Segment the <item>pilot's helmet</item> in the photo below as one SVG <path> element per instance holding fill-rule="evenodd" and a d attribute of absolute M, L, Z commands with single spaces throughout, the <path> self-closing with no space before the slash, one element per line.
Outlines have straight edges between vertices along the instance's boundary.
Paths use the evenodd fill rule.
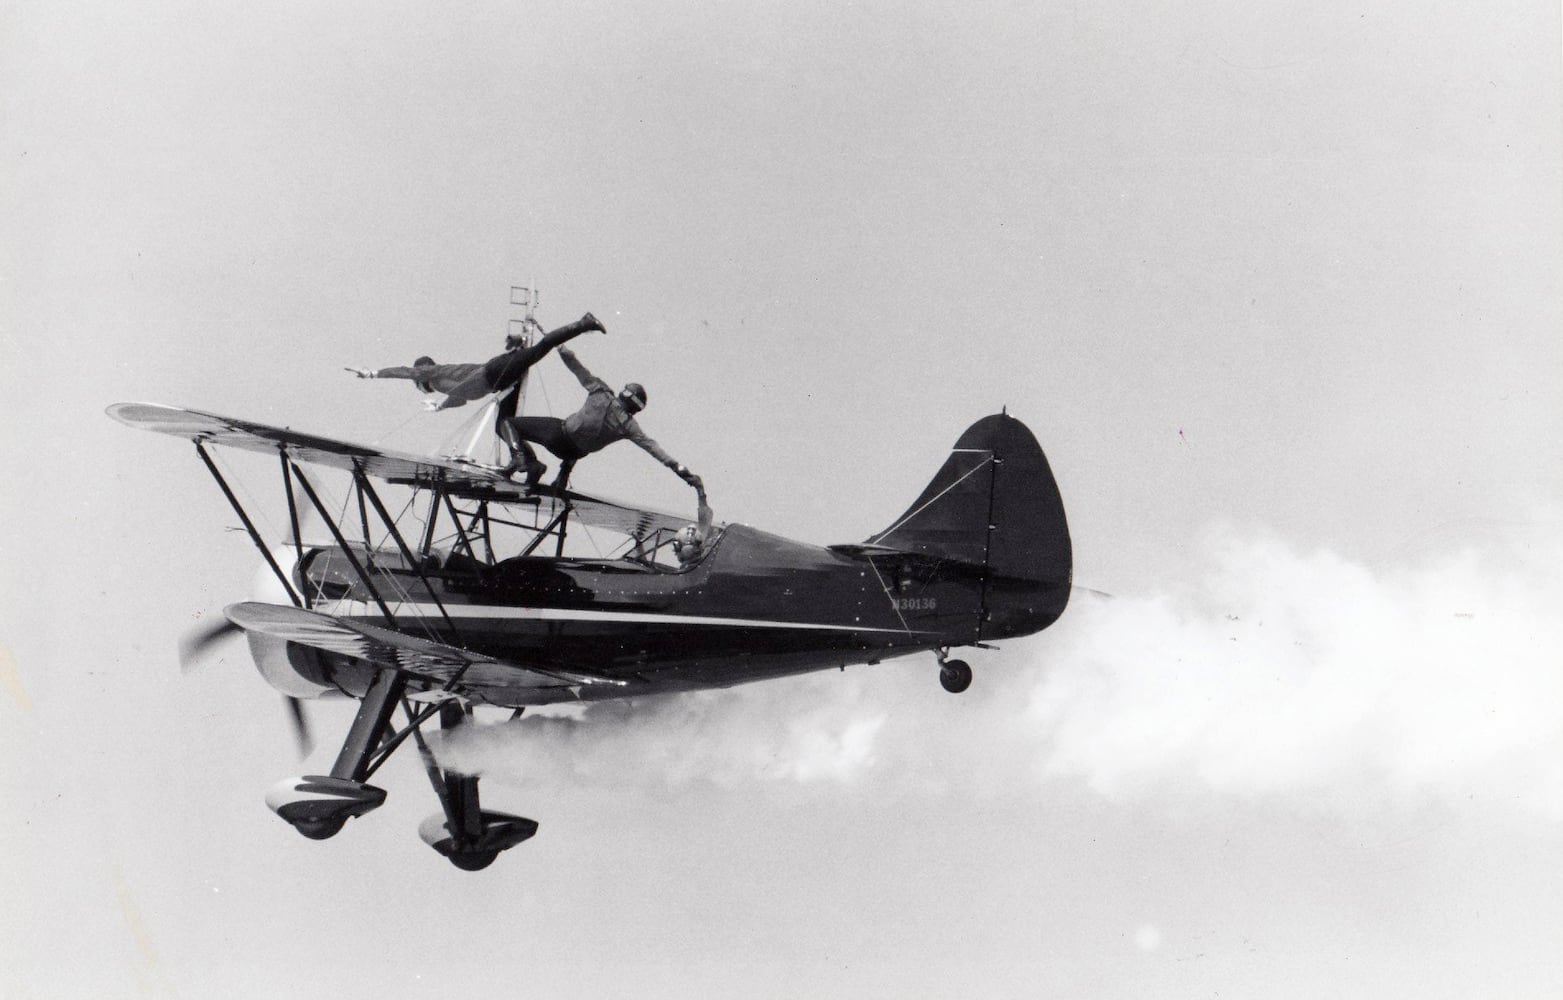
<path fill-rule="evenodd" d="M 694 524 L 688 524 L 680 530 L 674 540 L 674 546 L 675 552 L 681 562 L 688 562 L 698 558 L 703 547 L 703 537 L 698 525 Z"/>
<path fill-rule="evenodd" d="M 625 385 L 617 397 L 630 413 L 634 413 L 644 409 L 647 403 L 647 393 L 643 386 L 633 382 Z"/>

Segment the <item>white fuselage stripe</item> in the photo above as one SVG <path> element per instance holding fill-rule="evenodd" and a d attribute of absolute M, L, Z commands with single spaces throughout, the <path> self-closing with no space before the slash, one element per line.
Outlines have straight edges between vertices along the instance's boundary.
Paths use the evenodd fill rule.
<path fill-rule="evenodd" d="M 622 611 L 602 611 L 586 609 L 535 608 L 447 603 L 444 608 L 451 618 L 651 624 L 809 630 L 813 631 L 907 633 L 904 629 L 831 624 Z M 431 603 L 392 602 L 388 605 L 394 615 L 438 620 L 441 607 Z M 367 602 L 344 600 L 336 603 L 330 613 L 340 617 L 381 617 L 378 607 Z"/>

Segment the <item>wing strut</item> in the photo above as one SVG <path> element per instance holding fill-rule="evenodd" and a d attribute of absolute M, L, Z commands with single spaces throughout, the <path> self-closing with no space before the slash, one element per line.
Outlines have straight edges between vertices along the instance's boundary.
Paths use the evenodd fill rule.
<path fill-rule="evenodd" d="M 475 559 L 477 555 L 466 532 L 462 527 L 460 517 L 452 502 L 448 493 L 441 491 L 440 496 L 445 504 L 461 544 L 467 555 Z"/>
<path fill-rule="evenodd" d="M 429 507 L 424 534 L 421 543 L 420 552 L 425 553 L 430 552 L 434 541 L 437 517 L 439 513 L 440 493 L 439 489 L 431 489 Z"/>
<path fill-rule="evenodd" d="M 291 601 L 295 607 L 304 607 L 304 603 L 296 589 L 278 564 L 240 503 L 208 454 L 201 440 L 198 437 L 195 441 L 196 450 L 244 526 L 250 537 L 267 564 L 282 584 Z"/>
<path fill-rule="evenodd" d="M 415 558 L 377 494 L 372 487 L 359 464 L 355 462 L 354 476 L 358 486 L 361 500 L 366 496 L 396 543 L 406 563 L 415 572 L 434 602 L 451 633 L 453 639 L 459 642 L 459 632 L 434 586 L 424 571 L 422 560 Z M 366 518 L 365 532 L 366 544 L 368 539 L 367 522 Z"/>
<path fill-rule="evenodd" d="M 344 555 L 349 561 L 389 623 L 394 624 L 395 618 L 368 574 L 353 552 L 352 548 L 323 504 L 301 469 L 293 462 L 294 475 L 310 500 L 322 517 Z"/>
<path fill-rule="evenodd" d="M 561 505 L 559 511 L 542 530 L 536 531 L 533 538 L 521 552 L 520 556 L 529 556 L 557 529 L 559 536 L 558 544 L 556 548 L 556 557 L 561 556 L 564 541 L 565 521 L 570 509 L 568 501 Z"/>
<path fill-rule="evenodd" d="M 300 521 L 290 468 L 290 462 L 284 445 L 279 445 L 278 452 L 289 513 L 290 523 L 293 535 L 297 557 L 301 559 L 304 551 Z M 305 608 L 313 608 L 313 603 L 306 587 L 302 596 Z"/>

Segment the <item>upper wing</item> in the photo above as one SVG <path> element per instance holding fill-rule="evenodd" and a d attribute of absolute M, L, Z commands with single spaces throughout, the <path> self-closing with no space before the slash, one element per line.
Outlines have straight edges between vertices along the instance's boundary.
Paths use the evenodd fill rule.
<path fill-rule="evenodd" d="M 118 403 L 107 408 L 108 415 L 131 427 L 268 454 L 285 449 L 291 458 L 352 472 L 357 470 L 394 484 L 433 489 L 464 498 L 539 505 L 549 517 L 566 501 L 571 506 L 571 516 L 590 526 L 641 538 L 660 528 L 675 532 L 691 520 L 687 517 L 641 509 L 572 492 L 560 493 L 544 486 L 530 491 L 522 484 L 512 482 L 493 469 L 455 459 L 424 457 L 372 448 L 199 411 L 147 403 Z"/>
<path fill-rule="evenodd" d="M 625 681 L 596 674 L 525 666 L 389 629 L 293 607 L 243 601 L 224 609 L 230 621 L 248 631 L 359 659 L 445 685 L 461 693 L 498 696 L 519 688 L 578 688 L 592 685 L 625 686 Z"/>

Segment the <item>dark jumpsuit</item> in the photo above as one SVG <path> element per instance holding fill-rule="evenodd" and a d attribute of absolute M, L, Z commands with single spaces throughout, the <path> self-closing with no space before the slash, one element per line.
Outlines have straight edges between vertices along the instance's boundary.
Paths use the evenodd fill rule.
<path fill-rule="evenodd" d="M 602 329 L 595 319 L 588 317 L 554 330 L 529 347 L 508 350 L 482 364 L 453 364 L 387 368 L 374 371 L 373 378 L 409 378 L 427 391 L 438 391 L 448 395 L 440 409 L 452 408 L 506 389 L 519 389 L 520 380 L 530 368 L 550 351 L 585 332 Z M 514 416 L 515 401 L 506 396 L 510 412 L 501 415 Z"/>
<path fill-rule="evenodd" d="M 563 487 L 576 461 L 618 440 L 629 439 L 669 468 L 679 464 L 641 429 L 611 388 L 585 368 L 568 349 L 561 349 L 558 356 L 588 392 L 587 402 L 567 418 L 543 417 L 515 417 L 514 392 L 500 406 L 502 416 L 496 424 L 496 432 L 516 452 L 508 471 L 538 464 L 537 455 L 528 442 L 541 444 L 562 461 L 556 483 Z"/>

